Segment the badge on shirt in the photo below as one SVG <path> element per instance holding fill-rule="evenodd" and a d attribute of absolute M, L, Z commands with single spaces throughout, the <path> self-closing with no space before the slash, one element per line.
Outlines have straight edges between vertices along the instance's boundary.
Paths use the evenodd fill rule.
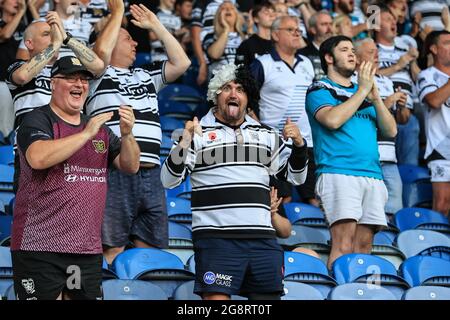
<path fill-rule="evenodd" d="M 101 154 L 106 152 L 106 146 L 104 141 L 102 140 L 92 140 L 92 141 L 95 151 L 96 152 Z"/>

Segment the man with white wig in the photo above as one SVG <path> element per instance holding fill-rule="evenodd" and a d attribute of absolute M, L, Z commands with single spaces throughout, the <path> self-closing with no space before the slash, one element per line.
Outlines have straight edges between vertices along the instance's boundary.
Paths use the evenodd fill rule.
<path fill-rule="evenodd" d="M 307 146 L 296 124 L 288 119 L 283 131 L 284 138 L 293 140 L 292 146 L 287 146 L 275 130 L 259 123 L 247 115 L 247 110 L 257 107 L 259 96 L 256 82 L 246 68 L 230 64 L 222 67 L 211 80 L 208 89 L 208 99 L 214 106 L 199 122 L 197 118 L 187 122 L 181 138 L 176 142 L 162 168 L 161 177 L 164 188 L 175 188 L 190 174 L 192 187 L 191 201 L 193 218 L 192 226 L 195 256 L 196 276 L 194 292 L 206 300 L 225 300 L 236 294 L 246 296 L 250 299 L 279 299 L 283 291 L 283 252 L 276 239 L 277 219 L 271 222 L 269 176 L 273 175 L 278 179 L 297 185 L 304 183 L 307 173 Z"/>

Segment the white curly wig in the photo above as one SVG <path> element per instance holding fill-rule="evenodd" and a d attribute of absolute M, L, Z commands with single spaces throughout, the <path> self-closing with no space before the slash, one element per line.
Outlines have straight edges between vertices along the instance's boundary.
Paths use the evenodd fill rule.
<path fill-rule="evenodd" d="M 212 101 L 217 106 L 217 95 L 221 93 L 221 87 L 227 83 L 236 79 L 236 71 L 238 67 L 234 64 L 229 64 L 223 66 L 219 69 L 213 71 L 214 76 L 209 83 L 208 88 L 207 96 L 207 100 Z"/>

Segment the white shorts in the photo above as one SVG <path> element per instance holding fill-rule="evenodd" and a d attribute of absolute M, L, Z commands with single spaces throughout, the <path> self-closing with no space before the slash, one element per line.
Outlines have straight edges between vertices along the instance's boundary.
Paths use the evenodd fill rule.
<path fill-rule="evenodd" d="M 328 223 L 331 225 L 340 220 L 349 219 L 355 220 L 358 224 L 362 224 L 382 226 L 387 226 L 387 222 L 384 208 L 388 198 L 387 188 L 382 180 L 372 178 L 339 174 L 324 173 L 320 175 L 316 183 L 316 193 L 322 203 Z"/>
<path fill-rule="evenodd" d="M 429 170 L 430 168 L 431 174 L 431 182 L 450 182 L 450 160 L 444 160 L 446 159 L 442 160 L 434 160 L 429 162 L 428 165 Z"/>

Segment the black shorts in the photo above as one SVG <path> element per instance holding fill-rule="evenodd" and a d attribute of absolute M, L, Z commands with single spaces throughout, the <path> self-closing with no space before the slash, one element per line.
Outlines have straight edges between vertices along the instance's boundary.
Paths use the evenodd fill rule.
<path fill-rule="evenodd" d="M 53 300 L 57 299 L 61 292 L 68 295 L 70 299 L 98 300 L 102 299 L 101 285 L 102 277 L 102 255 L 57 253 L 49 252 L 21 251 L 12 251 L 13 275 L 15 292 L 19 300 Z"/>

